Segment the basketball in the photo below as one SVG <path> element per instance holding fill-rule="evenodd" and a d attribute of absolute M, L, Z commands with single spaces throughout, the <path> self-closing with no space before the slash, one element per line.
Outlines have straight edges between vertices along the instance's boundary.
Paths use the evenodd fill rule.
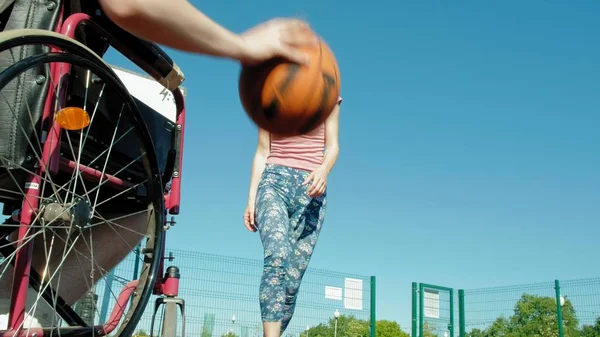
<path fill-rule="evenodd" d="M 241 71 L 239 81 L 239 95 L 243 108 L 255 124 L 268 132 L 282 136 L 290 136 L 308 133 L 324 122 L 328 117 L 337 103 L 340 92 L 340 78 L 338 65 L 333 53 L 324 40 L 320 39 L 316 46 L 302 50 L 309 54 L 310 60 L 308 65 L 300 65 L 279 59 L 275 59 L 261 64 L 250 66 L 244 66 Z"/>

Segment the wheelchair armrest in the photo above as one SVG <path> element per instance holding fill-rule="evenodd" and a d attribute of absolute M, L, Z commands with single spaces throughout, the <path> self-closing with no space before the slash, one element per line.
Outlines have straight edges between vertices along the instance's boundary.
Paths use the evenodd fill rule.
<path fill-rule="evenodd" d="M 143 40 L 124 30 L 107 18 L 103 16 L 95 16 L 93 22 L 81 22 L 91 28 L 97 30 L 102 36 L 106 37 L 110 45 L 133 62 L 169 90 L 173 91 L 177 89 L 185 79 L 184 74 L 169 56 L 156 44 Z"/>

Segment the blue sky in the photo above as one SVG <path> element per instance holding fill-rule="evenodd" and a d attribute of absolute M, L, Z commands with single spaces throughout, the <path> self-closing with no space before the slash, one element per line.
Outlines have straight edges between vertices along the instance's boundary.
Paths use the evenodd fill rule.
<path fill-rule="evenodd" d="M 410 282 L 418 281 L 459 288 L 469 288 L 598 276 L 600 221 L 600 93 L 600 48 L 596 40 L 600 32 L 600 2 L 594 1 L 403 1 L 380 0 L 364 2 L 323 0 L 283 1 L 264 0 L 256 1 L 233 0 L 194 2 L 201 10 L 237 33 L 269 17 L 293 15 L 309 20 L 334 50 L 341 68 L 343 102 L 340 126 L 341 157 L 329 180 L 329 210 L 311 267 L 378 276 L 378 317 L 410 323 Z M 174 248 L 260 259 L 262 250 L 258 236 L 244 229 L 242 215 L 246 202 L 251 162 L 256 143 L 256 129 L 243 112 L 237 93 L 238 64 L 174 51 L 173 56 L 186 73 L 188 111 L 183 176 L 183 203 L 177 227 L 169 233 L 169 245 Z M 108 60 L 123 67 L 128 64 L 115 57 Z"/>

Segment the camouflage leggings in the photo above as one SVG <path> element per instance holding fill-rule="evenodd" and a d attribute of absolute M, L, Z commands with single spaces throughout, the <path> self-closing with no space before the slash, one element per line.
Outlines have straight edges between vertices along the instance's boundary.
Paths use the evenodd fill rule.
<path fill-rule="evenodd" d="M 315 247 L 324 218 L 326 206 L 326 198 L 325 194 L 313 199 L 307 195 L 307 186 L 301 185 L 309 173 L 305 171 L 278 165 L 267 164 L 257 191 L 256 214 L 255 219 L 264 249 L 264 267 L 259 296 L 263 322 L 282 322 L 281 332 L 285 331 L 294 313 L 297 296 L 301 281 Z"/>

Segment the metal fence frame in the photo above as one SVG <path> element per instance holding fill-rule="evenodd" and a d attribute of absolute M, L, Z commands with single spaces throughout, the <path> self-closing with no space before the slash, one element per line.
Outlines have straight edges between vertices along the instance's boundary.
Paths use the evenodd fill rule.
<path fill-rule="evenodd" d="M 583 315 L 587 315 L 585 325 L 593 324 L 596 320 L 600 321 L 600 278 L 563 281 L 556 280 L 552 282 L 524 285 L 465 290 L 459 288 L 456 295 L 457 308 L 454 304 L 454 289 L 423 283 L 413 282 L 411 291 L 412 295 L 412 316 L 411 337 L 430 337 L 431 333 L 424 332 L 424 313 L 425 305 L 423 297 L 423 290 L 427 288 L 441 290 L 450 293 L 450 323 L 448 327 L 448 337 L 454 337 L 454 325 L 458 325 L 458 337 L 466 337 L 468 333 L 467 328 L 470 316 L 468 296 L 473 295 L 508 293 L 534 294 L 542 290 L 546 296 L 540 296 L 545 298 L 554 297 L 554 317 L 552 317 L 558 337 L 566 336 L 563 314 L 563 307 L 569 300 L 576 299 L 578 309 L 583 308 Z M 455 322 L 454 310 L 458 310 L 458 322 Z M 578 329 L 582 328 L 584 324 L 578 320 Z M 584 294 L 580 288 L 587 289 Z M 575 310 L 571 302 L 571 310 Z M 482 300 L 479 304 L 486 302 Z"/>
<path fill-rule="evenodd" d="M 230 336 L 249 337 L 262 335 L 262 325 L 260 321 L 258 288 L 263 269 L 261 260 L 211 254 L 175 249 L 169 256 L 175 259 L 168 264 L 179 267 L 182 275 L 180 282 L 180 297 L 186 300 L 187 332 L 202 337 L 220 337 L 231 332 Z M 305 327 L 313 327 L 320 324 L 328 325 L 336 310 L 348 317 L 353 316 L 369 326 L 368 337 L 376 337 L 376 277 L 358 275 L 308 267 L 299 294 L 296 313 L 285 336 L 299 337 L 306 332 Z M 105 320 L 118 292 L 121 286 L 118 282 L 112 283 L 113 279 L 123 278 L 130 279 L 139 273 L 139 252 L 136 250 L 109 273 L 113 276 L 99 283 L 93 293 L 94 297 L 92 304 L 87 303 L 85 298 L 78 303 L 77 309 L 90 311 L 90 320 L 97 318 Z M 157 296 L 153 296 L 137 328 L 138 332 L 149 332 L 151 319 L 154 311 L 153 303 Z M 340 299 L 328 299 L 325 295 L 327 286 L 338 288 Z M 203 334 L 207 317 L 213 317 L 212 327 L 210 334 Z M 232 313 L 237 317 L 235 322 L 231 322 Z M 360 283 L 359 288 L 352 288 L 356 282 Z"/>

